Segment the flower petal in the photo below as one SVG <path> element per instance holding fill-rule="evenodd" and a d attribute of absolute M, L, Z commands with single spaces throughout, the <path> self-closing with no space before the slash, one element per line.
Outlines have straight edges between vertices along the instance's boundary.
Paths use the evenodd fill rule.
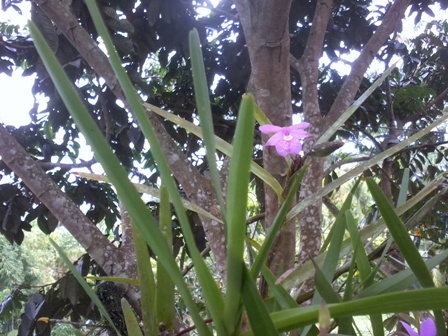
<path fill-rule="evenodd" d="M 305 129 L 309 127 L 310 125 L 311 124 L 306 122 L 303 122 L 299 123 L 288 127 L 292 130 L 295 129 Z"/>
<path fill-rule="evenodd" d="M 284 141 L 283 138 L 283 133 L 281 132 L 277 133 L 276 133 L 266 142 L 265 146 L 276 146 L 279 141 Z"/>
<path fill-rule="evenodd" d="M 436 325 L 435 327 L 435 323 L 432 318 L 427 318 L 426 320 L 421 323 L 420 330 L 420 335 L 423 336 L 436 336 L 437 332 Z"/>
<path fill-rule="evenodd" d="M 284 140 L 277 142 L 277 144 L 275 146 L 277 151 L 280 156 L 288 156 L 286 155 L 290 154 L 290 148 L 289 141 L 285 141 Z"/>
<path fill-rule="evenodd" d="M 311 136 L 311 134 L 301 129 L 294 129 L 290 131 L 290 134 L 294 137 L 300 139 L 304 139 Z"/>
<path fill-rule="evenodd" d="M 281 132 L 283 129 L 284 128 L 279 126 L 268 124 L 264 125 L 259 126 L 259 130 L 263 133 L 265 134 Z"/>
<path fill-rule="evenodd" d="M 406 330 L 410 336 L 420 336 L 410 325 L 402 321 L 400 321 L 403 326 Z"/>
<path fill-rule="evenodd" d="M 302 150 L 302 145 L 299 137 L 292 137 L 294 138 L 290 140 L 288 145 L 289 147 L 289 154 L 299 154 Z"/>

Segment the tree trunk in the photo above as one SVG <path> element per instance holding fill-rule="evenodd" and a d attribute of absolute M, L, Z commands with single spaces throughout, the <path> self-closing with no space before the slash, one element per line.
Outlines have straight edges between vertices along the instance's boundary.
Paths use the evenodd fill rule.
<path fill-rule="evenodd" d="M 289 59 L 289 45 L 290 41 L 288 29 L 288 20 L 291 0 L 272 0 L 256 1 L 236 0 L 235 4 L 243 27 L 251 63 L 251 75 L 249 90 L 254 94 L 256 102 L 270 120 L 272 124 L 280 126 L 288 126 L 292 124 L 292 114 Z M 292 267 L 294 263 L 295 247 L 295 224 L 291 223 L 279 234 L 276 246 L 272 250 L 269 260 L 271 270 L 276 274 L 282 270 Z M 276 178 L 282 186 L 285 182 L 285 175 L 288 168 L 286 160 L 278 155 L 273 147 L 263 147 L 263 167 Z M 279 207 L 279 201 L 275 192 L 270 188 L 265 186 L 265 231 L 269 229 Z M 269 137 L 263 136 L 263 142 L 267 141 Z"/>

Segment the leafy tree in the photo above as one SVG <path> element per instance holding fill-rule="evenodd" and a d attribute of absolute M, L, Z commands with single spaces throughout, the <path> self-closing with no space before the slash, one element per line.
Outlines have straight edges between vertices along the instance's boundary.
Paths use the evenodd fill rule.
<path fill-rule="evenodd" d="M 197 107 L 192 89 L 187 32 L 196 27 L 201 38 L 208 81 L 213 87 L 210 93 L 214 126 L 217 135 L 228 141 L 232 140 L 241 94 L 252 91 L 258 105 L 273 125 L 290 126 L 295 114 L 311 124 L 309 131 L 315 136 L 306 140 L 304 150 L 310 151 L 318 138 L 334 125 L 355 100 L 370 86 L 375 78 L 367 72 L 372 62 L 387 70 L 396 55 L 403 57 L 405 65 L 392 73 L 384 83 L 336 132 L 336 139 L 357 140 L 359 150 L 365 154 L 382 152 L 425 127 L 439 115 L 446 98 L 446 22 L 430 21 L 423 33 L 412 41 L 401 41 L 402 21 L 407 8 L 417 24 L 424 13 L 433 15 L 429 0 L 402 0 L 376 5 L 369 1 L 334 2 L 329 0 L 315 2 L 282 0 L 246 1 L 222 1 L 214 7 L 210 2 L 141 0 L 137 1 L 99 1 L 106 22 L 127 73 L 145 101 L 171 111 L 189 121 L 197 121 Z M 11 26 L 3 26 L 4 41 L 0 46 L 0 71 L 10 73 L 14 66 L 24 66 L 26 75 L 37 73 L 33 94 L 41 93 L 50 98 L 44 111 L 39 111 L 37 106 L 30 111 L 33 122 L 24 128 L 0 127 L 1 176 L 11 176 L 12 182 L 2 183 L 0 215 L 3 223 L 1 231 L 10 242 L 21 244 L 31 221 L 36 220 L 41 230 L 49 234 L 61 222 L 86 250 L 99 267 L 98 274 L 136 276 L 128 227 L 116 224 L 121 212 L 113 189 L 105 184 L 70 175 L 70 169 L 85 167 L 90 169 L 97 161 L 80 162 L 80 135 L 26 33 Z M 135 121 L 126 109 L 126 101 L 103 51 L 97 46 L 98 36 L 84 1 L 35 0 L 31 5 L 32 18 L 43 34 L 114 151 L 132 179 L 155 186 L 159 177 L 152 153 Z M 192 134 L 153 113 L 148 114 L 180 189 L 191 202 L 219 218 L 219 203 L 207 174 L 208 162 L 200 153 L 203 143 Z M 401 151 L 367 172 L 380 177 L 382 188 L 391 202 L 397 202 L 403 167 L 410 167 L 413 173 L 412 193 L 416 193 L 424 187 L 422 180 L 435 176 L 446 156 L 442 134 L 435 131 L 411 148 Z M 322 203 L 320 199 L 311 204 L 282 230 L 272 250 L 269 265 L 275 276 L 318 255 L 322 244 Z M 204 231 L 221 279 L 225 279 L 226 246 L 224 228 L 205 216 L 191 215 L 191 224 L 195 229 L 197 246 L 204 247 Z M 255 146 L 254 157 L 283 187 L 287 182 L 288 162 L 271 147 Z M 336 170 L 324 171 L 325 158 L 314 157 L 311 161 L 299 198 L 307 200 L 322 189 L 322 179 L 335 180 Z M 268 231 L 278 211 L 279 201 L 276 191 L 255 178 L 254 182 L 264 231 Z M 357 52 L 359 56 L 350 65 L 350 74 L 341 76 L 335 65 Z M 226 181 L 228 160 L 220 155 L 222 180 Z M 255 144 L 265 143 L 269 137 L 257 133 Z M 107 238 L 96 226 L 103 220 L 107 227 Z M 437 1 L 441 10 L 448 7 L 447 1 Z M 29 155 L 35 160 L 29 166 L 23 166 Z M 348 161 L 335 163 L 338 167 L 352 159 L 350 152 L 345 157 Z M 300 228 L 299 248 L 296 252 L 297 228 Z M 3 1 L 3 10 L 17 4 Z M 89 208 L 84 215 L 78 208 L 83 204 Z M 71 164 L 60 163 L 65 156 L 72 160 Z M 209 10 L 208 14 L 198 14 L 202 6 Z M 266 295 L 266 287 L 262 285 L 261 291 Z"/>

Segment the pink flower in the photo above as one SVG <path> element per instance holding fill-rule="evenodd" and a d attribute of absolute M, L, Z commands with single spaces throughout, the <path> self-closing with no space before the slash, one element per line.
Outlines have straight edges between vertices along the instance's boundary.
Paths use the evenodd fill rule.
<path fill-rule="evenodd" d="M 303 130 L 308 128 L 310 124 L 306 122 L 303 122 L 298 124 L 286 127 L 282 127 L 273 125 L 263 125 L 259 127 L 260 131 L 265 134 L 276 133 L 266 142 L 265 146 L 275 146 L 277 151 L 280 156 L 285 156 L 289 154 L 300 154 L 302 148 L 301 140 L 312 135 L 307 132 Z"/>
<path fill-rule="evenodd" d="M 434 321 L 430 318 L 428 318 L 422 322 L 420 326 L 420 333 L 418 333 L 408 324 L 402 321 L 401 322 L 403 326 L 406 330 L 410 336 L 436 336 L 437 332 L 436 327 Z"/>

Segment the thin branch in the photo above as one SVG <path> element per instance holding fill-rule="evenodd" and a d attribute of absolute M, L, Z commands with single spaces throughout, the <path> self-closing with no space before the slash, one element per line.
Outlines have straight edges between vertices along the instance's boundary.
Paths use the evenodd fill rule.
<path fill-rule="evenodd" d="M 361 157 L 344 160 L 339 161 L 329 167 L 329 168 L 325 170 L 324 175 L 325 176 L 327 176 L 330 172 L 335 170 L 335 169 L 339 168 L 344 165 L 347 164 L 355 163 L 369 160 L 372 158 L 368 156 L 366 157 Z"/>
<path fill-rule="evenodd" d="M 85 60 L 99 76 L 103 78 L 108 86 L 118 99 L 122 100 L 126 106 L 126 101 L 117 79 L 107 57 L 88 33 L 81 25 L 68 7 L 58 0 L 34 0 L 46 14 L 55 24 Z M 172 138 L 167 132 L 160 120 L 155 114 L 148 110 L 147 115 L 151 122 L 160 144 L 167 157 L 171 169 L 175 177 L 183 187 L 189 199 L 197 205 L 205 209 L 217 217 L 220 215 L 211 181 L 206 179 L 191 163 L 185 154 L 181 151 Z M 211 220 L 201 217 L 204 228 L 209 238 L 214 237 L 214 239 L 209 239 L 217 264 L 219 271 L 224 274 L 225 266 L 225 245 L 220 237 L 225 237 L 224 228 L 218 225 L 213 225 Z"/>
<path fill-rule="evenodd" d="M 414 122 L 419 119 L 422 115 L 426 114 L 429 109 L 435 105 L 436 105 L 442 102 L 444 98 L 448 95 L 448 86 L 446 89 L 422 108 L 414 113 L 403 121 L 403 124 L 406 124 L 408 122 Z"/>
<path fill-rule="evenodd" d="M 67 164 L 62 163 L 42 162 L 37 162 L 37 163 L 41 168 L 45 170 L 49 170 L 57 168 L 59 168 L 62 170 L 68 170 L 66 171 L 76 168 L 83 168 L 87 167 L 89 168 L 94 164 L 98 162 L 94 159 L 87 161 L 80 160 L 83 161 L 79 163 Z"/>
<path fill-rule="evenodd" d="M 391 6 L 385 15 L 380 26 L 379 26 L 374 34 L 366 44 L 357 60 L 354 62 L 350 73 L 339 92 L 339 93 L 325 119 L 326 125 L 327 127 L 335 122 L 339 117 L 353 102 L 365 73 L 373 60 L 390 35 L 394 32 L 395 28 L 402 18 L 411 0 L 398 0 L 393 2 Z"/>
<path fill-rule="evenodd" d="M 378 142 L 374 136 L 369 133 L 363 128 L 353 124 L 346 126 L 346 128 L 352 128 L 361 133 L 365 136 L 370 139 L 371 143 L 372 142 L 379 152 L 383 151 L 384 150 L 380 143 Z"/>
<path fill-rule="evenodd" d="M 182 330 L 175 335 L 175 336 L 179 336 L 184 335 L 196 329 L 196 326 L 192 326 L 187 328 L 183 330 Z M 207 324 L 213 322 L 213 320 L 211 319 L 204 319 L 204 322 Z"/>
<path fill-rule="evenodd" d="M 194 267 L 194 263 L 191 263 L 185 267 L 182 271 L 182 275 L 184 276 Z M 208 246 L 201 252 L 200 256 L 204 258 L 210 251 L 210 246 Z"/>

